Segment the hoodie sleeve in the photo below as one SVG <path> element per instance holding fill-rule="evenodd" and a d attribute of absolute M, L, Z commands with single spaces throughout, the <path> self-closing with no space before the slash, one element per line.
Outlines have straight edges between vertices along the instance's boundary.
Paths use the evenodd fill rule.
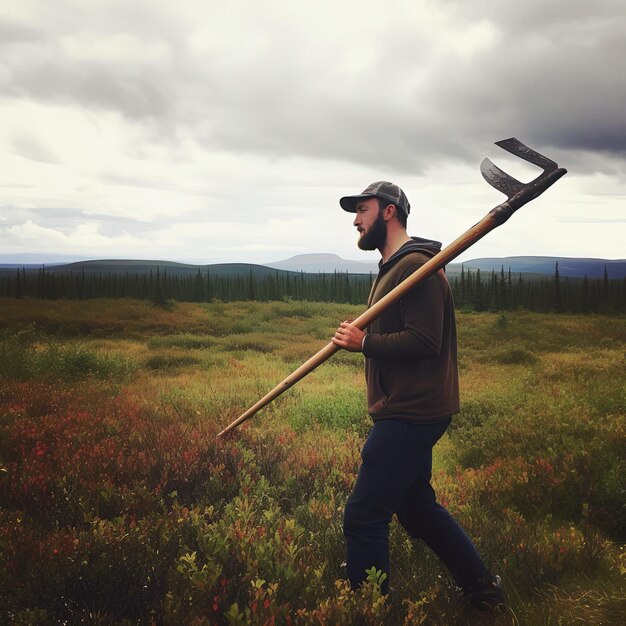
<path fill-rule="evenodd" d="M 363 344 L 363 353 L 365 357 L 380 359 L 404 359 L 433 357 L 439 354 L 442 343 L 445 305 L 448 294 L 444 279 L 436 273 L 423 281 L 399 302 L 403 326 L 403 330 L 385 334 L 367 334 Z M 401 280 L 405 279 L 415 268 L 402 273 Z"/>

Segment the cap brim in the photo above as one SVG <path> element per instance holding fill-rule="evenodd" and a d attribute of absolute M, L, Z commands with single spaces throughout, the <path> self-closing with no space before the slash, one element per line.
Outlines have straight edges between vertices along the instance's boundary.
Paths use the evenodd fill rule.
<path fill-rule="evenodd" d="M 375 195 L 371 194 L 360 194 L 358 195 L 341 197 L 340 201 L 340 205 L 345 211 L 349 212 L 356 213 L 356 206 L 359 201 L 371 198 L 376 197 Z"/>

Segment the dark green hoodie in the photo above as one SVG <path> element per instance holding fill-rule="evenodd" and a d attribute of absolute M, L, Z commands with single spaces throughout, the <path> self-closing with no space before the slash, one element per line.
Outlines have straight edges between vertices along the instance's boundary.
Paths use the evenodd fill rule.
<path fill-rule="evenodd" d="M 440 270 L 420 283 L 414 290 L 381 314 L 367 329 L 363 347 L 365 358 L 368 410 L 373 420 L 398 419 L 427 423 L 441 421 L 459 411 L 459 395 L 455 315 L 451 291 L 444 271 Z M 379 273 L 372 287 L 368 307 L 379 300 L 440 250 L 441 243 L 414 237 L 379 267 Z"/>

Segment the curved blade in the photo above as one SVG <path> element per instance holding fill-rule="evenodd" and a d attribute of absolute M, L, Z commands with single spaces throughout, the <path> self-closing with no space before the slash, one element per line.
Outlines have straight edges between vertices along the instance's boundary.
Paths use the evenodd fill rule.
<path fill-rule="evenodd" d="M 485 180 L 493 187 L 503 193 L 510 198 L 520 191 L 525 185 L 499 168 L 489 159 L 485 157 L 480 166 L 481 172 Z"/>
<path fill-rule="evenodd" d="M 545 171 L 549 171 L 557 169 L 558 165 L 553 161 L 528 147 L 515 138 L 511 138 L 495 142 L 494 143 L 514 155 L 540 167 Z"/>

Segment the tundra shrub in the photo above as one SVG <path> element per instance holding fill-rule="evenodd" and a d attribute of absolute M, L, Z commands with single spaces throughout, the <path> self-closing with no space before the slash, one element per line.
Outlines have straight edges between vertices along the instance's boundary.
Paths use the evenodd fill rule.
<path fill-rule="evenodd" d="M 135 368 L 131 361 L 122 357 L 95 352 L 89 349 L 86 344 L 69 342 L 65 343 L 49 339 L 31 328 L 11 336 L 0 337 L 0 378 L 11 380 L 53 379 L 68 381 L 76 381 L 87 378 L 109 378 L 121 380 L 127 379 Z"/>

